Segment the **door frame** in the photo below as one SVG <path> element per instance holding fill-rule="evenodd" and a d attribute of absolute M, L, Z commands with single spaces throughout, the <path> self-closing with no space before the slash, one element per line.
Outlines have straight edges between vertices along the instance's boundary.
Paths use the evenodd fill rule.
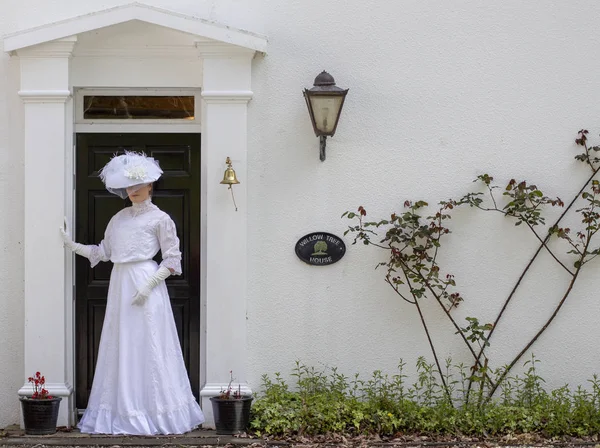
<path fill-rule="evenodd" d="M 201 370 L 204 377 L 200 393 L 207 427 L 215 427 L 209 399 L 229 383 L 229 371 L 236 371 L 236 381 L 245 393 L 252 393 L 248 384 L 247 305 L 247 200 L 248 118 L 254 55 L 266 48 L 266 38 L 183 15 L 134 3 L 122 8 L 112 8 L 27 30 L 5 40 L 5 49 L 18 59 L 19 96 L 23 101 L 22 122 L 24 165 L 24 235 L 23 366 L 25 379 L 32 371 L 44 371 L 52 381 L 47 387 L 51 394 L 64 398 L 58 417 L 59 426 L 75 423 L 73 388 L 74 376 L 73 254 L 65 250 L 56 228 L 62 225 L 66 216 L 73 225 L 74 189 L 74 89 L 87 87 L 142 88 L 201 87 L 202 217 L 205 227 L 202 244 L 205 272 L 200 293 L 205 302 L 201 314 L 205 317 L 201 334 L 205 348 Z M 149 32 L 159 25 L 189 37 L 184 43 L 176 32 L 159 42 L 141 45 L 137 40 L 128 38 L 129 33 L 141 33 L 140 29 L 128 30 L 127 23 L 140 20 Z M 229 156 L 242 183 L 235 187 L 238 210 L 234 210 L 228 190 L 220 183 Z M 114 40 L 96 42 L 90 33 L 108 26 L 122 24 Z M 30 385 L 25 382 L 17 394 L 23 396 L 30 393 Z M 39 241 L 45 242 L 45 257 L 39 257 Z M 164 52 L 172 44 L 186 51 Z M 106 45 L 97 51 L 97 44 Z"/>
<path fill-rule="evenodd" d="M 156 133 L 197 133 L 202 140 L 202 132 L 201 113 L 202 109 L 201 90 L 197 88 L 179 89 L 151 88 L 109 88 L 105 89 L 89 88 L 74 88 L 72 108 L 73 115 L 72 152 L 71 159 L 68 163 L 72 166 L 71 211 L 70 229 L 75 229 L 75 220 L 77 211 L 76 200 L 76 158 L 77 154 L 76 137 L 77 133 L 143 133 L 147 134 Z M 131 95 L 140 96 L 162 96 L 193 95 L 194 99 L 196 120 L 189 123 L 183 123 L 179 120 L 161 120 L 137 122 L 133 123 L 128 120 L 96 120 L 92 122 L 83 119 L 83 97 L 90 94 L 116 95 L 125 96 Z M 200 270 L 199 274 L 200 278 L 200 336 L 206 335 L 206 304 L 207 298 L 205 284 L 207 272 L 206 240 L 207 234 L 206 212 L 205 207 L 206 201 L 205 160 L 204 147 L 200 141 Z M 71 266 L 67 270 L 68 284 L 73 286 L 69 289 L 72 296 L 73 341 L 71 349 L 72 359 L 73 378 L 77 378 L 76 347 L 75 339 L 76 335 L 75 278 L 75 263 L 71 261 Z M 206 382 L 206 338 L 200 337 L 199 345 L 199 380 L 198 389 L 202 391 L 202 387 Z M 75 407 L 75 413 L 80 411 Z"/>

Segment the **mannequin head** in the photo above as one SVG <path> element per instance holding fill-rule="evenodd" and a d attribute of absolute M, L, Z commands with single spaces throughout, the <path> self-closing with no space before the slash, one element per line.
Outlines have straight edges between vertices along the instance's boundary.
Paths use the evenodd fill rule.
<path fill-rule="evenodd" d="M 143 202 L 149 198 L 152 194 L 152 184 L 148 184 L 138 188 L 127 188 L 127 192 L 128 196 L 132 203 L 139 203 Z"/>

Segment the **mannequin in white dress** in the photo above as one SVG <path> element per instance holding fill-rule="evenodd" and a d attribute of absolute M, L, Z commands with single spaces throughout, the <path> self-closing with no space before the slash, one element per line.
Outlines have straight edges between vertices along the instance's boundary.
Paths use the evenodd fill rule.
<path fill-rule="evenodd" d="M 175 225 L 170 217 L 151 202 L 152 183 L 158 176 L 150 176 L 153 165 L 145 169 L 145 177 L 136 171 L 135 180 L 151 181 L 126 187 L 120 179 L 121 193 L 129 196 L 133 206 L 125 208 L 112 217 L 107 227 L 104 238 L 99 245 L 84 245 L 73 242 L 67 231 L 60 229 L 66 247 L 89 259 L 92 267 L 101 261 L 112 261 L 114 265 L 110 278 L 106 312 L 99 347 L 97 364 L 87 408 L 78 426 L 85 433 L 148 435 L 185 433 L 204 422 L 204 416 L 192 393 L 183 358 L 165 281 L 169 275 L 181 275 L 181 254 Z M 135 157 L 144 157 L 158 166 L 156 162 L 142 155 L 129 153 L 123 156 L 140 163 L 143 168 L 147 160 L 140 161 Z M 162 261 L 159 267 L 152 259 L 161 250 Z M 109 190 L 117 194 L 116 189 L 103 178 Z"/>

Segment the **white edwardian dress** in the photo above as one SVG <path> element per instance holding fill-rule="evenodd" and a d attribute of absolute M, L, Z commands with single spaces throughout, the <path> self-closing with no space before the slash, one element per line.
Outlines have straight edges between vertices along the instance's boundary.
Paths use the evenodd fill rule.
<path fill-rule="evenodd" d="M 145 304 L 141 306 L 132 305 L 133 296 L 159 268 L 152 259 L 160 250 L 162 254 L 162 266 L 169 267 L 176 275 L 181 275 L 181 254 L 174 221 L 149 200 L 118 211 L 108 224 L 103 241 L 92 249 L 90 260 L 92 268 L 101 261 L 111 260 L 114 264 L 110 279 L 105 317 L 99 347 L 97 364 L 87 408 L 78 426 L 84 433 L 151 435 L 160 434 L 179 434 L 187 432 L 204 422 L 204 416 L 192 393 L 183 358 L 165 282 L 160 282 L 152 291 Z"/>

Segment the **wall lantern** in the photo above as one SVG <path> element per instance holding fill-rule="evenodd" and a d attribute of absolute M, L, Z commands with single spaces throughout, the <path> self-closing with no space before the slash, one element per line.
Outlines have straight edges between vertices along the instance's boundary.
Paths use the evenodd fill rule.
<path fill-rule="evenodd" d="M 227 168 L 224 173 L 223 179 L 219 184 L 224 184 L 229 186 L 234 204 L 235 210 L 238 211 L 234 196 L 233 192 L 232 185 L 238 184 L 240 183 L 237 178 L 236 173 L 232 167 L 231 159 L 228 156 L 226 159 Z"/>
<path fill-rule="evenodd" d="M 314 87 L 310 89 L 304 89 L 304 96 L 306 101 L 313 127 L 316 136 L 320 137 L 320 160 L 325 161 L 326 138 L 335 134 L 336 129 L 346 95 L 349 89 L 342 89 L 336 86 L 334 78 L 326 71 L 322 71 L 314 80 Z"/>

